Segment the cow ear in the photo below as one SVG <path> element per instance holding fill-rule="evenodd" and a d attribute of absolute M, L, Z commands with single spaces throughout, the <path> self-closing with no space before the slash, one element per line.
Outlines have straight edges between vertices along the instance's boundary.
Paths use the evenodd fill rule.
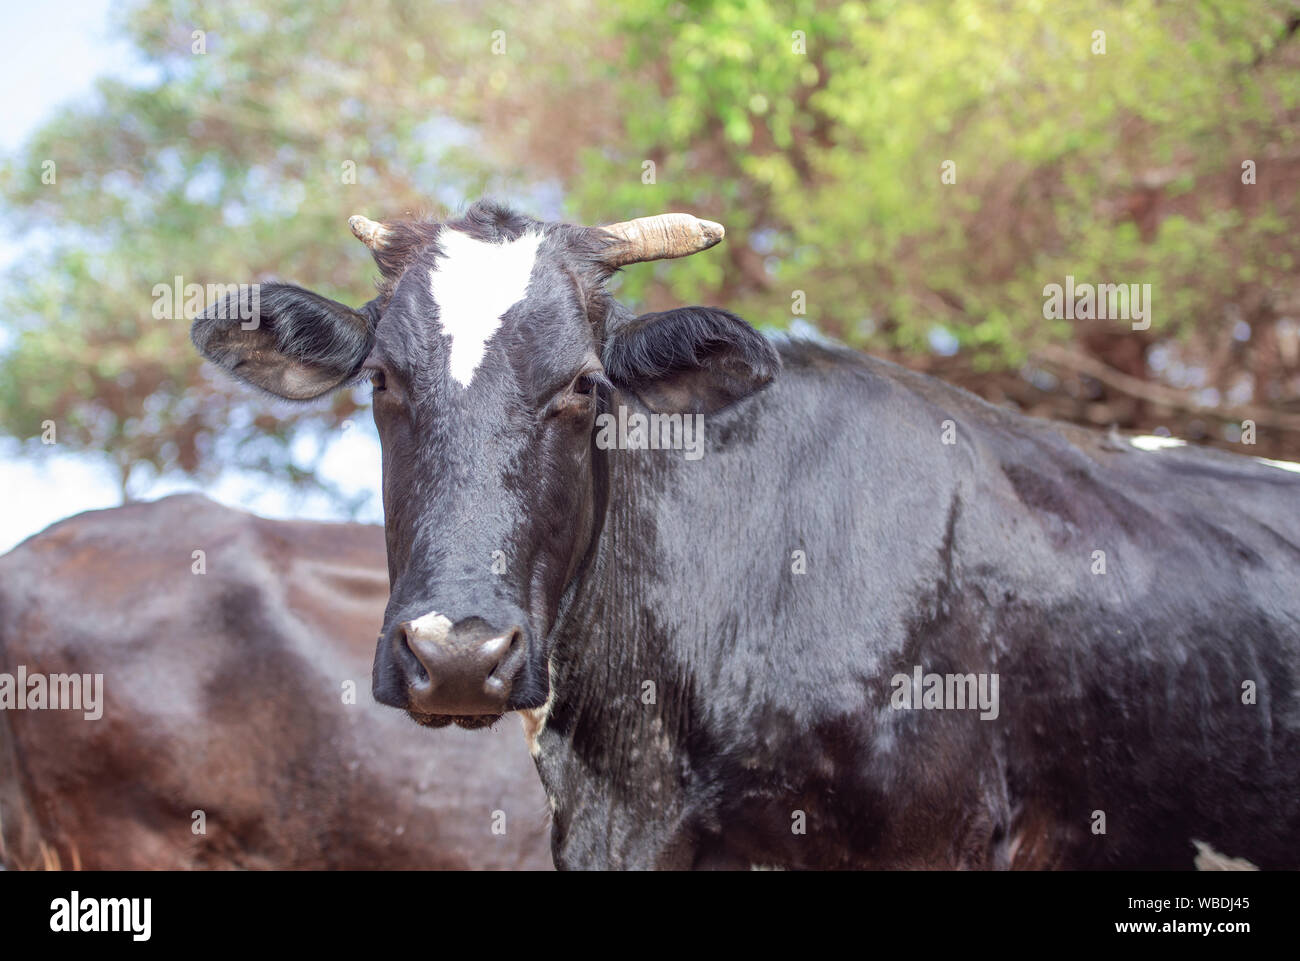
<path fill-rule="evenodd" d="M 774 378 L 782 366 L 778 354 L 768 341 L 738 316 L 721 309 L 694 306 L 643 315 L 620 324 L 609 332 L 602 359 L 606 374 L 614 384 L 637 394 L 651 409 L 665 412 L 710 413 L 726 407 L 762 388 Z"/>
<path fill-rule="evenodd" d="M 291 284 L 241 285 L 239 291 L 212 305 L 194 321 L 190 337 L 201 354 L 236 378 L 284 399 L 310 401 L 353 379 L 372 348 L 373 332 L 365 315 L 349 307 Z"/>

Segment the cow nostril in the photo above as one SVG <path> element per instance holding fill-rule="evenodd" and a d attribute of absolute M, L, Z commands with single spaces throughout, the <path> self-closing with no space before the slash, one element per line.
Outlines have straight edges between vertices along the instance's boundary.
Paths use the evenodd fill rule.
<path fill-rule="evenodd" d="M 480 656 L 484 662 L 491 666 L 492 672 L 496 669 L 507 654 L 511 646 L 511 635 L 505 634 L 491 639 L 483 643 L 480 649 Z"/>
<path fill-rule="evenodd" d="M 495 639 L 491 644 L 498 648 L 491 653 L 496 658 L 488 677 L 500 681 L 510 681 L 517 661 L 517 654 L 523 643 L 523 632 L 521 628 L 515 627 L 505 634 Z"/>
<path fill-rule="evenodd" d="M 416 645 L 412 643 L 413 639 L 408 624 L 404 624 L 399 627 L 398 633 L 400 641 L 400 645 L 413 662 L 414 681 L 423 684 L 428 684 L 431 679 L 428 669 L 422 658 Z"/>

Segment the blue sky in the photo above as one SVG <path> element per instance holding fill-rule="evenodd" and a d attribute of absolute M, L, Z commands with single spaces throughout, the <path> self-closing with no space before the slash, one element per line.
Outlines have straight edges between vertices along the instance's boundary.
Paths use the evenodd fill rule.
<path fill-rule="evenodd" d="M 110 13 L 120 5 L 104 0 L 57 0 L 53 3 L 7 4 L 3 14 L 8 42 L 0 67 L 0 152 L 11 153 L 63 104 L 94 99 L 94 82 L 100 76 L 113 76 L 135 82 L 148 77 L 148 70 L 133 57 L 130 45 L 114 37 L 110 24 Z M 0 489 L 5 492 L 6 510 L 0 513 L 0 553 L 58 519 L 86 510 L 114 506 L 118 501 L 116 484 L 106 465 L 93 459 L 47 452 L 47 456 L 31 457 L 11 442 L 0 444 Z M 229 472 L 203 491 L 226 503 L 251 509 L 270 517 L 336 518 L 336 508 L 321 495 L 294 493 L 260 475 L 252 476 Z M 342 433 L 321 456 L 321 475 L 348 493 L 379 490 L 379 447 L 367 415 L 363 415 L 352 430 Z M 165 478 L 135 495 L 146 500 L 183 490 L 198 490 L 199 486 L 183 478 Z M 21 244 L 0 226 L 0 270 L 18 256 Z M 361 519 L 376 521 L 382 517 L 378 496 L 374 496 Z M 306 458 L 317 452 L 294 450 Z"/>
<path fill-rule="evenodd" d="M 111 38 L 107 21 L 111 4 L 105 0 L 60 0 L 56 3 L 8 4 L 3 14 L 8 40 L 4 58 L 0 58 L 0 90 L 4 90 L 4 123 L 0 125 L 0 149 L 11 151 L 60 104 L 90 96 L 97 76 L 112 75 L 128 78 L 141 69 L 130 55 L 130 45 Z"/>

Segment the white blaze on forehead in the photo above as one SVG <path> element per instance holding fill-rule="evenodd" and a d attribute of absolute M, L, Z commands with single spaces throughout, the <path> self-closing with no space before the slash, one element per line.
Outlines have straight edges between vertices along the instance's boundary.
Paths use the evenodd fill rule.
<path fill-rule="evenodd" d="M 545 237 L 539 232 L 529 232 L 515 240 L 497 244 L 479 241 L 460 231 L 445 228 L 439 235 L 438 244 L 443 253 L 430 273 L 430 290 L 438 307 L 443 332 L 451 339 L 450 374 L 467 388 L 486 351 L 487 343 L 499 327 L 502 316 L 525 296 L 539 245 Z"/>

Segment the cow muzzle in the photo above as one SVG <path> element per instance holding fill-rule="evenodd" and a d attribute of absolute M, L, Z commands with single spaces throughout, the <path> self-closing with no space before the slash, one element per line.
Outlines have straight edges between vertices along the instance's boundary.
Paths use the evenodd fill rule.
<path fill-rule="evenodd" d="M 431 612 L 421 617 L 397 624 L 380 644 L 389 646 L 389 670 L 381 683 L 381 672 L 376 669 L 374 691 L 377 702 L 406 709 L 417 722 L 430 726 L 443 726 L 452 721 L 464 727 L 477 727 L 489 724 L 504 713 L 525 654 L 525 630 L 519 626 L 499 628 L 476 616 L 454 622 L 441 613 Z"/>

